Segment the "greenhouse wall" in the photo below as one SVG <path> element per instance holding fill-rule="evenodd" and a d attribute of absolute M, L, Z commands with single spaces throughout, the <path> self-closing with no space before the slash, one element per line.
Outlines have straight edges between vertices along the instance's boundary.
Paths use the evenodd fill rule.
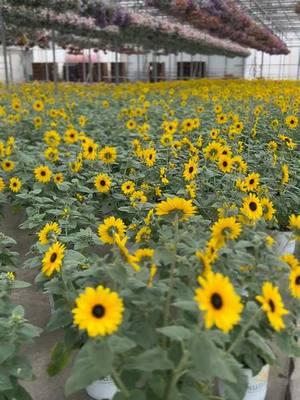
<path fill-rule="evenodd" d="M 8 77 L 10 82 L 21 82 L 25 81 L 27 76 L 27 80 L 29 80 L 32 74 L 32 51 L 30 50 L 25 51 L 18 47 L 11 47 L 7 49 L 7 57 Z M 5 67 L 2 46 L 0 52 L 0 81 L 5 82 Z"/>

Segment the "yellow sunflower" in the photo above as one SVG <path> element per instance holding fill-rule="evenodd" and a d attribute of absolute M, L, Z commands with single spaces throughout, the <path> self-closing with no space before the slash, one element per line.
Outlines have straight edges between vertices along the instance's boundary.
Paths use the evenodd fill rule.
<path fill-rule="evenodd" d="M 290 229 L 294 231 L 296 239 L 299 240 L 300 240 L 300 215 L 291 214 L 289 218 L 289 225 Z"/>
<path fill-rule="evenodd" d="M 183 176 L 186 181 L 190 181 L 194 179 L 198 172 L 198 167 L 196 162 L 194 159 L 190 159 L 184 166 L 184 169 Z"/>
<path fill-rule="evenodd" d="M 33 105 L 33 109 L 38 112 L 40 112 L 44 110 L 44 103 L 42 101 L 38 100 L 34 102 Z"/>
<path fill-rule="evenodd" d="M 226 155 L 221 155 L 218 161 L 218 166 L 220 170 L 221 171 L 225 173 L 230 173 L 232 170 L 233 164 L 232 159 L 231 157 Z"/>
<path fill-rule="evenodd" d="M 262 295 L 256 296 L 256 300 L 262 304 L 261 308 L 267 315 L 269 321 L 271 325 L 275 331 L 279 331 L 285 328 L 285 325 L 282 317 L 290 312 L 284 308 L 284 306 L 278 287 L 274 286 L 269 282 L 265 282 L 262 289 Z"/>
<path fill-rule="evenodd" d="M 244 198 L 243 203 L 243 205 L 241 209 L 242 214 L 244 214 L 248 219 L 252 221 L 256 221 L 262 217 L 263 213 L 263 209 L 261 204 L 260 201 L 256 195 L 252 194 L 251 193 L 248 197 Z"/>
<path fill-rule="evenodd" d="M 54 175 L 53 179 L 56 184 L 60 184 L 63 183 L 64 179 L 64 175 L 62 173 L 58 173 Z"/>
<path fill-rule="evenodd" d="M 216 160 L 220 157 L 222 149 L 222 145 L 219 143 L 215 141 L 213 141 L 207 145 L 203 150 L 205 158 L 211 160 Z"/>
<path fill-rule="evenodd" d="M 122 219 L 113 217 L 109 217 L 104 219 L 103 223 L 99 225 L 98 230 L 98 235 L 100 240 L 104 243 L 113 244 L 115 241 L 115 234 L 116 234 L 120 237 L 118 238 L 123 238 L 125 234 L 126 228 L 126 227 Z"/>
<path fill-rule="evenodd" d="M 202 274 L 205 278 L 210 271 L 211 273 L 211 261 L 205 252 L 201 251 L 197 251 L 196 253 L 196 257 L 198 258 L 201 263 L 202 269 Z"/>
<path fill-rule="evenodd" d="M 298 267 L 292 270 L 289 277 L 289 286 L 291 293 L 294 298 L 300 298 L 300 266 L 298 266 Z"/>
<path fill-rule="evenodd" d="M 259 185 L 260 181 L 260 174 L 258 173 L 251 173 L 245 178 L 243 182 L 247 191 L 255 191 Z"/>
<path fill-rule="evenodd" d="M 291 129 L 296 129 L 298 125 L 299 121 L 297 116 L 293 115 L 289 115 L 291 116 L 287 116 L 285 120 L 285 124 Z"/>
<path fill-rule="evenodd" d="M 37 167 L 34 170 L 35 178 L 38 182 L 42 183 L 46 183 L 50 182 L 52 174 L 52 173 L 51 169 L 48 166 L 42 165 Z"/>
<path fill-rule="evenodd" d="M 274 208 L 272 201 L 267 198 L 263 198 L 259 200 L 263 209 L 263 218 L 267 221 L 273 220 L 272 219 L 276 211 Z"/>
<path fill-rule="evenodd" d="M 300 267 L 300 264 L 298 259 L 293 254 L 287 253 L 281 256 L 281 260 L 287 264 L 291 269 L 295 269 L 299 267 Z"/>
<path fill-rule="evenodd" d="M 151 233 L 151 229 L 149 228 L 151 227 L 145 226 L 141 228 L 140 229 L 136 234 L 135 238 L 135 242 L 137 243 L 146 242 L 150 239 Z"/>
<path fill-rule="evenodd" d="M 130 130 L 134 130 L 136 128 L 137 124 L 135 120 L 131 119 L 127 121 L 126 124 L 126 128 Z"/>
<path fill-rule="evenodd" d="M 119 234 L 115 234 L 114 238 L 114 242 L 115 244 L 118 248 L 120 252 L 121 256 L 125 262 L 132 266 L 132 268 L 136 271 L 140 271 L 140 266 L 138 265 L 138 261 L 135 255 L 136 254 L 131 254 L 126 245 L 128 238 L 127 236 L 120 238 Z"/>
<path fill-rule="evenodd" d="M 94 181 L 94 185 L 98 192 L 101 193 L 108 193 L 111 187 L 111 180 L 108 175 L 104 174 L 99 174 L 95 177 Z"/>
<path fill-rule="evenodd" d="M 5 188 L 5 183 L 3 179 L 3 178 L 0 177 L 0 192 L 4 192 L 3 191 Z"/>
<path fill-rule="evenodd" d="M 130 200 L 132 204 L 134 207 L 138 204 L 143 204 L 147 202 L 147 197 L 144 193 L 143 191 L 134 191 L 130 197 Z"/>
<path fill-rule="evenodd" d="M 22 184 L 21 180 L 17 177 L 12 177 L 9 182 L 9 187 L 12 192 L 17 193 L 21 190 Z"/>
<path fill-rule="evenodd" d="M 79 136 L 78 131 L 72 128 L 65 130 L 64 139 L 64 141 L 68 144 L 73 144 L 77 142 L 79 138 Z"/>
<path fill-rule="evenodd" d="M 117 157 L 117 152 L 116 148 L 107 146 L 105 146 L 99 153 L 99 159 L 103 162 L 107 164 L 110 164 L 115 162 Z"/>
<path fill-rule="evenodd" d="M 96 143 L 91 140 L 87 140 L 86 142 L 82 144 L 83 152 L 83 157 L 84 159 L 93 161 L 96 160 L 97 156 L 97 152 L 98 146 Z"/>
<path fill-rule="evenodd" d="M 79 329 L 87 331 L 88 336 L 93 337 L 110 335 L 117 331 L 122 322 L 124 310 L 123 302 L 116 292 L 113 292 L 109 289 L 99 285 L 96 289 L 88 287 L 76 300 L 76 307 L 72 310 L 74 317 L 74 324 L 78 326 Z"/>
<path fill-rule="evenodd" d="M 45 275 L 49 277 L 56 271 L 60 271 L 62 264 L 64 256 L 65 249 L 65 245 L 59 242 L 55 242 L 46 252 L 42 261 L 43 264 L 42 271 Z"/>
<path fill-rule="evenodd" d="M 215 325 L 224 332 L 227 333 L 240 321 L 243 308 L 240 296 L 237 295 L 232 284 L 228 278 L 218 273 L 209 272 L 205 278 L 199 276 L 198 281 L 201 286 L 201 288 L 196 289 L 195 294 L 196 294 L 195 299 L 199 307 L 199 309 L 205 312 L 204 320 L 206 329 L 210 329 Z"/>
<path fill-rule="evenodd" d="M 241 232 L 241 225 L 240 223 L 236 221 L 236 217 L 228 217 L 226 218 L 221 218 L 216 222 L 213 225 L 211 229 L 212 231 L 212 236 L 219 242 L 223 243 L 227 240 L 234 240 L 238 238 Z"/>
<path fill-rule="evenodd" d="M 144 150 L 143 154 L 145 162 L 148 167 L 152 167 L 155 163 L 156 159 L 156 150 L 153 148 L 149 148 L 145 150 Z"/>
<path fill-rule="evenodd" d="M 177 214 L 180 218 L 180 219 L 184 220 L 189 218 L 196 214 L 196 207 L 192 205 L 192 200 L 186 200 L 182 198 L 176 197 L 172 198 L 168 198 L 167 200 L 163 201 L 157 205 L 156 210 L 156 214 L 159 216 L 169 215 L 172 213 Z"/>
<path fill-rule="evenodd" d="M 59 151 L 57 149 L 53 147 L 50 147 L 46 149 L 45 148 L 44 155 L 46 159 L 47 160 L 54 163 L 59 160 Z"/>
<path fill-rule="evenodd" d="M 135 190 L 135 184 L 134 182 L 129 180 L 129 181 L 124 182 L 121 187 L 122 192 L 126 195 L 131 195 Z"/>
<path fill-rule="evenodd" d="M 3 160 L 1 164 L 2 168 L 5 172 L 9 172 L 13 170 L 15 166 L 15 162 L 12 161 L 8 159 L 4 159 L 6 160 Z"/>
<path fill-rule="evenodd" d="M 282 185 L 284 185 L 288 184 L 289 180 L 289 168 L 287 164 L 283 164 L 281 168 L 282 172 L 282 177 L 281 181 Z"/>
<path fill-rule="evenodd" d="M 51 222 L 49 223 L 48 223 L 38 232 L 39 242 L 43 245 L 45 245 L 49 243 L 50 239 L 57 239 L 57 236 L 61 234 L 61 229 L 57 222 Z"/>
<path fill-rule="evenodd" d="M 52 131 L 46 131 L 44 135 L 44 140 L 49 147 L 58 147 L 61 141 L 61 137 L 60 137 L 59 133 L 54 130 L 50 130 Z"/>

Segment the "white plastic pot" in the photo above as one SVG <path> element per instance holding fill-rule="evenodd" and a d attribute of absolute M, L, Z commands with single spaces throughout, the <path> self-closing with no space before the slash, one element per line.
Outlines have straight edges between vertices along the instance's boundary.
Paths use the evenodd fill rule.
<path fill-rule="evenodd" d="M 248 379 L 248 387 L 247 391 L 243 400 L 265 400 L 267 392 L 269 374 L 270 366 L 266 364 L 258 374 L 255 377 L 250 369 L 244 369 L 244 372 Z M 220 395 L 224 395 L 224 389 L 221 381 L 219 385 Z"/>
<path fill-rule="evenodd" d="M 86 388 L 88 395 L 92 398 L 96 400 L 112 400 L 115 394 L 117 393 L 118 389 L 114 382 L 110 376 L 108 376 L 100 380 L 98 380 L 94 382 Z"/>
<path fill-rule="evenodd" d="M 287 253 L 294 254 L 296 245 L 296 241 L 297 240 L 293 239 L 292 232 L 277 232 L 274 236 L 274 238 L 276 242 L 276 251 L 278 255 L 282 255 Z"/>
<path fill-rule="evenodd" d="M 262 368 L 262 369 L 258 375 L 254 376 L 253 375 L 252 371 L 248 369 L 245 369 L 245 374 L 247 375 L 249 384 L 248 385 L 248 389 L 245 396 L 243 400 L 265 400 L 267 392 L 269 373 L 270 368 L 268 364 Z"/>

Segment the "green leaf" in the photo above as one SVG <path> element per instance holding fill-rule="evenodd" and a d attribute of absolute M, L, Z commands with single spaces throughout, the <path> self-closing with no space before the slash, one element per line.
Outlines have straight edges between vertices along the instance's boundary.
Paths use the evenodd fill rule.
<path fill-rule="evenodd" d="M 158 347 L 148 350 L 140 354 L 133 358 L 133 356 L 125 366 L 126 369 L 133 369 L 141 371 L 150 372 L 157 370 L 165 370 L 172 369 L 174 366 L 172 362 L 168 358 L 167 353 L 162 349 Z"/>
<path fill-rule="evenodd" d="M 49 365 L 47 369 L 48 375 L 53 376 L 59 373 L 68 364 L 72 350 L 72 349 L 68 348 L 64 343 L 60 342 L 56 344 L 52 350 L 51 355 L 51 360 Z"/>
<path fill-rule="evenodd" d="M 121 354 L 131 350 L 137 346 L 137 345 L 134 341 L 130 339 L 125 337 L 121 337 L 114 335 L 108 339 L 108 342 L 114 354 Z"/>
<path fill-rule="evenodd" d="M 221 385 L 222 389 L 221 392 L 223 400 L 239 400 L 243 399 L 246 393 L 248 385 L 248 379 L 241 366 L 237 361 L 232 358 L 228 364 L 228 368 L 230 368 L 236 379 L 236 382 L 234 383 L 226 381 L 222 381 Z"/>
<path fill-rule="evenodd" d="M 65 387 L 65 394 L 68 396 L 75 392 L 84 388 L 96 380 L 106 376 L 111 372 L 112 367 L 113 355 L 106 341 L 90 340 L 89 339 L 79 352 L 69 378 L 67 380 Z"/>
<path fill-rule="evenodd" d="M 61 309 L 54 311 L 54 312 L 51 316 L 49 323 L 47 325 L 46 330 L 49 332 L 65 327 L 71 324 L 72 322 L 72 316 L 70 312 L 62 309 Z"/>
<path fill-rule="evenodd" d="M 13 343 L 9 343 L 1 342 L 0 349 L 0 364 L 1 364 L 6 360 L 13 355 L 16 349 L 15 345 Z"/>
<path fill-rule="evenodd" d="M 188 311 L 194 312 L 198 312 L 198 309 L 196 303 L 193 301 L 186 301 L 182 300 L 184 301 L 180 301 L 173 303 L 173 307 L 174 306 L 183 310 Z"/>
<path fill-rule="evenodd" d="M 190 331 L 184 327 L 182 326 L 169 326 L 165 327 L 156 329 L 158 332 L 168 337 L 173 340 L 181 341 L 190 339 L 191 335 Z"/>
<path fill-rule="evenodd" d="M 12 384 L 8 376 L 5 374 L 0 373 L 0 392 L 6 391 L 12 389 Z"/>
<path fill-rule="evenodd" d="M 251 330 L 248 335 L 247 340 L 258 350 L 258 354 L 260 354 L 267 363 L 271 364 L 275 362 L 276 361 L 276 357 L 270 347 L 258 333 L 253 330 Z"/>

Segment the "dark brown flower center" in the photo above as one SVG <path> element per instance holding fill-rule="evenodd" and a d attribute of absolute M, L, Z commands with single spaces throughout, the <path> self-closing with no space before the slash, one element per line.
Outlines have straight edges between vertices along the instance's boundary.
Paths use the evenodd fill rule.
<path fill-rule="evenodd" d="M 190 167 L 189 168 L 189 173 L 192 173 L 194 171 L 194 167 L 192 166 Z"/>
<path fill-rule="evenodd" d="M 256 180 L 252 179 L 248 182 L 252 185 L 253 185 L 255 181 Z"/>
<path fill-rule="evenodd" d="M 89 146 L 88 151 L 90 153 L 94 152 L 93 151 L 93 147 L 91 146 Z"/>
<path fill-rule="evenodd" d="M 92 310 L 92 313 L 94 317 L 99 319 L 103 317 L 105 314 L 105 308 L 101 305 L 95 305 Z"/>
<path fill-rule="evenodd" d="M 275 305 L 272 299 L 270 299 L 268 303 L 271 309 L 271 313 L 272 311 L 274 314 L 275 310 Z"/>
<path fill-rule="evenodd" d="M 228 162 L 227 161 L 223 161 L 223 166 L 226 167 L 228 166 Z"/>
<path fill-rule="evenodd" d="M 41 171 L 41 176 L 45 176 L 46 174 L 46 172 L 45 171 Z"/>
<path fill-rule="evenodd" d="M 257 204 L 254 202 L 250 202 L 249 206 L 250 210 L 254 212 L 255 211 L 257 210 Z"/>
<path fill-rule="evenodd" d="M 223 301 L 221 296 L 217 293 L 214 293 L 211 297 L 211 303 L 216 310 L 220 310 L 221 309 L 223 305 Z"/>
<path fill-rule="evenodd" d="M 54 254 L 53 252 L 50 258 L 50 262 L 53 263 L 56 261 L 57 257 L 57 253 L 54 252 Z"/>
<path fill-rule="evenodd" d="M 106 184 L 105 180 L 101 180 L 100 183 L 101 186 L 106 186 Z"/>
<path fill-rule="evenodd" d="M 300 285 L 300 276 L 297 276 L 295 280 L 295 284 L 298 285 Z"/>

